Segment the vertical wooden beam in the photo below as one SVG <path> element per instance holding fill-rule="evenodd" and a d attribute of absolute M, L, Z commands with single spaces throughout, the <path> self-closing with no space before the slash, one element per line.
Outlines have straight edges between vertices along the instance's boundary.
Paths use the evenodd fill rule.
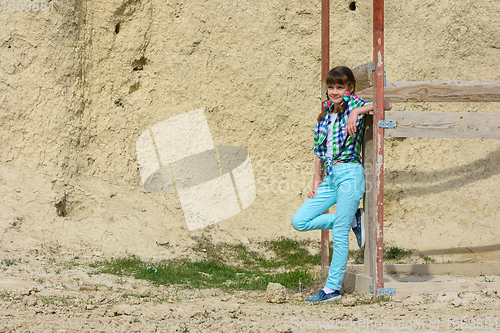
<path fill-rule="evenodd" d="M 374 191 L 376 208 L 374 210 L 375 233 L 376 245 L 376 257 L 375 274 L 372 278 L 374 283 L 375 295 L 378 296 L 378 289 L 384 287 L 383 280 L 383 221 L 384 169 L 384 130 L 378 127 L 378 121 L 384 119 L 384 109 L 383 105 L 384 97 L 384 6 L 384 0 L 373 0 L 373 60 L 375 64 L 374 80 L 374 101 L 375 105 L 373 122 L 374 126 L 373 135 L 373 140 L 375 153 L 374 174 Z"/>
<path fill-rule="evenodd" d="M 325 82 L 328 74 L 329 68 L 329 19 L 330 15 L 329 10 L 329 0 L 322 0 L 322 14 L 321 45 L 321 85 L 322 89 L 321 94 L 322 97 L 326 95 L 326 87 Z M 321 230 L 321 269 L 324 274 L 327 274 L 329 269 L 329 230 Z M 328 210 L 324 212 L 324 213 L 328 213 Z"/>
<path fill-rule="evenodd" d="M 364 275 L 368 277 L 374 277 L 375 275 L 376 251 L 374 213 L 376 206 L 375 202 L 374 187 L 375 182 L 374 173 L 375 154 L 373 140 L 373 115 L 367 113 L 365 121 L 366 125 L 362 154 L 365 176 L 366 190 L 363 201 L 363 206 L 365 214 L 365 237 L 364 260 Z"/>
<path fill-rule="evenodd" d="M 322 97 L 326 95 L 326 88 L 325 83 L 329 70 L 329 9 L 329 0 L 322 0 L 322 15 L 321 46 L 321 60 L 322 58 L 321 67 L 322 93 Z"/>

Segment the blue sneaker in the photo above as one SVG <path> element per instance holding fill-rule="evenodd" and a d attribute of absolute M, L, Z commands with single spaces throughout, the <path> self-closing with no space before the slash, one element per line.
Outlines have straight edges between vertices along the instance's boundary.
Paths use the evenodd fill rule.
<path fill-rule="evenodd" d="M 356 212 L 355 216 L 357 220 L 357 226 L 353 228 L 352 229 L 357 239 L 358 245 L 362 249 L 365 245 L 365 238 L 364 217 L 364 212 L 363 208 L 359 208 Z"/>
<path fill-rule="evenodd" d="M 322 290 L 318 292 L 318 293 L 311 297 L 306 299 L 305 301 L 308 302 L 324 302 L 333 301 L 337 300 L 341 298 L 341 295 L 339 291 L 334 291 L 333 293 L 327 294 Z"/>

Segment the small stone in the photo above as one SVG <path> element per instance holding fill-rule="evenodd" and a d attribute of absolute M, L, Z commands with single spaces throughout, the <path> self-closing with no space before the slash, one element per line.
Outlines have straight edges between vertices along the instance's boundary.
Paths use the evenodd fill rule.
<path fill-rule="evenodd" d="M 94 303 L 103 303 L 106 299 L 106 297 L 104 293 L 99 291 L 99 292 L 96 293 L 94 297 Z"/>
<path fill-rule="evenodd" d="M 299 300 L 303 300 L 304 298 L 303 294 L 299 292 L 299 293 L 294 294 L 294 299 Z"/>
<path fill-rule="evenodd" d="M 37 287 L 33 287 L 29 288 L 24 288 L 19 290 L 19 294 L 23 296 L 27 296 L 35 293 L 39 291 L 38 290 Z"/>
<path fill-rule="evenodd" d="M 463 304 L 463 300 L 459 298 L 456 299 L 451 302 L 451 304 L 455 307 L 459 307 Z"/>
<path fill-rule="evenodd" d="M 267 302 L 274 303 L 284 303 L 286 300 L 286 288 L 282 285 L 278 283 L 269 283 L 267 288 L 265 297 L 267 301 Z"/>
<path fill-rule="evenodd" d="M 97 291 L 98 289 L 99 288 L 95 285 L 91 284 L 82 284 L 79 288 L 80 291 Z"/>
<path fill-rule="evenodd" d="M 32 296 L 29 296 L 24 298 L 24 304 L 29 307 L 32 306 L 36 306 L 37 304 L 37 300 L 36 298 Z"/>
<path fill-rule="evenodd" d="M 356 298 L 352 297 L 346 297 L 341 299 L 342 301 L 343 306 L 347 307 L 351 307 L 356 305 Z"/>
<path fill-rule="evenodd" d="M 122 315 L 130 316 L 136 314 L 136 309 L 132 306 L 125 304 L 119 304 L 114 306 L 108 311 L 108 315 L 111 316 L 124 316 Z"/>
<path fill-rule="evenodd" d="M 142 297 L 149 297 L 151 295 L 151 291 L 150 288 L 143 286 L 144 287 L 139 287 L 136 291 L 137 296 Z"/>
<path fill-rule="evenodd" d="M 500 298 L 500 294 L 497 290 L 488 287 L 481 290 L 484 295 L 489 297 L 496 298 Z"/>

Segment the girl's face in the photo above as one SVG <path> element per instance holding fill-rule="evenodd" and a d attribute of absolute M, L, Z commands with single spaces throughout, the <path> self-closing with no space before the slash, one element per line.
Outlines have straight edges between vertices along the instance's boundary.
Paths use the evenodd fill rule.
<path fill-rule="evenodd" d="M 327 87 L 327 93 L 328 97 L 333 103 L 338 105 L 342 103 L 344 94 L 349 91 L 349 93 L 352 93 L 352 89 L 351 84 L 342 84 L 336 83 L 334 84 L 329 84 Z"/>

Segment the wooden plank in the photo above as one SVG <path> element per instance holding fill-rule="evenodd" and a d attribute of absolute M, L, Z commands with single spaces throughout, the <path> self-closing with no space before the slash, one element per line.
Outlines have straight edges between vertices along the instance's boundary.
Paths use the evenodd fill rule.
<path fill-rule="evenodd" d="M 440 264 L 436 263 L 424 264 L 384 264 L 384 273 L 390 274 L 419 275 L 449 275 L 473 277 L 477 277 L 481 273 L 487 276 L 500 276 L 500 262 L 489 262 L 485 263 L 473 262 L 457 262 L 455 263 L 446 263 Z M 363 265 L 359 264 L 349 265 L 348 272 L 358 274 L 363 270 Z M 423 251 L 421 252 L 425 253 L 428 251 Z"/>
<path fill-rule="evenodd" d="M 473 138 L 500 139 L 500 113 L 453 112 L 401 111 L 386 111 L 386 120 L 395 120 L 397 124 L 396 129 L 385 129 L 385 137 L 406 137 L 451 138 Z"/>
<path fill-rule="evenodd" d="M 487 102 L 500 101 L 500 81 L 436 81 L 430 82 L 418 81 L 388 82 L 384 90 L 384 98 L 393 102 Z M 358 97 L 368 100 L 373 100 L 373 88 L 368 88 L 357 92 Z"/>
<path fill-rule="evenodd" d="M 376 221 L 374 221 L 375 198 L 374 193 L 374 186 L 375 182 L 374 173 L 374 162 L 373 127 L 373 115 L 366 115 L 365 121 L 366 125 L 363 148 L 363 162 L 365 177 L 366 191 L 363 200 L 363 206 L 365 214 L 365 237 L 364 260 L 364 274 L 372 278 L 375 276 L 376 249 L 375 234 L 375 229 Z"/>
<path fill-rule="evenodd" d="M 408 274 L 431 275 L 457 275 L 462 276 L 477 277 L 479 274 L 500 276 L 500 262 L 482 263 L 466 263 L 429 264 L 388 264 L 384 265 L 384 271 L 390 274 Z"/>
<path fill-rule="evenodd" d="M 371 64 L 373 63 L 366 63 L 368 64 L 361 65 L 356 67 L 352 69 L 352 71 L 356 80 L 356 85 L 355 89 L 356 91 L 360 91 L 368 88 L 373 86 L 373 72 L 371 69 Z"/>

